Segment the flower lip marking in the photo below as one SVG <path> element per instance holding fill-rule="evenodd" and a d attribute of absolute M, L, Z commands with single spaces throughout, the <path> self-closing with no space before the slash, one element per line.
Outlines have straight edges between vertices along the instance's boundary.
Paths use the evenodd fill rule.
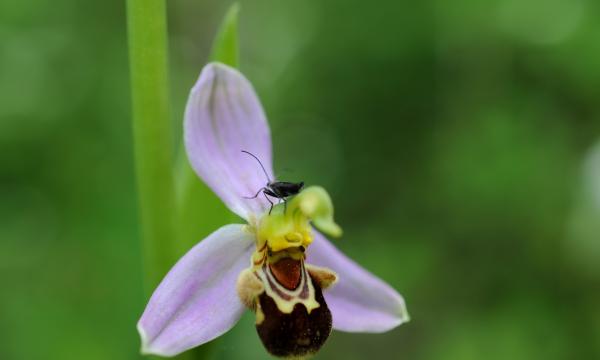
<path fill-rule="evenodd" d="M 300 284 L 302 267 L 303 266 L 302 261 L 304 260 L 304 256 L 300 257 L 299 259 L 295 258 L 291 255 L 287 255 L 277 259 L 269 259 L 269 265 L 270 271 L 278 282 L 280 284 L 289 290 L 295 290 L 298 286 Z M 282 252 L 290 252 L 285 250 Z"/>
<path fill-rule="evenodd" d="M 257 160 L 266 176 L 268 181 L 266 185 L 262 188 L 252 197 L 243 197 L 247 199 L 255 199 L 262 191 L 270 205 L 269 216 L 273 209 L 274 203 L 270 200 L 268 196 L 274 197 L 284 202 L 284 207 L 287 207 L 287 198 L 297 194 L 301 191 L 304 186 L 304 182 L 300 182 L 296 183 L 290 182 L 275 181 L 271 180 L 268 174 L 259 158 L 253 154 L 242 149 L 241 152 L 248 154 Z"/>

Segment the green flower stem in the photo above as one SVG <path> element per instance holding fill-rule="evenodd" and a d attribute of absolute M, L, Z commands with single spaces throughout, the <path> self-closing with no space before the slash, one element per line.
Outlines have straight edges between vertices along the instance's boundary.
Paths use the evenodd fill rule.
<path fill-rule="evenodd" d="M 132 109 L 135 158 L 140 211 L 146 294 L 149 295 L 175 261 L 175 204 L 173 172 L 171 123 L 169 117 L 169 108 L 167 70 L 167 36 L 165 0 L 127 0 L 127 13 L 132 96 Z"/>
<path fill-rule="evenodd" d="M 187 161 L 182 145 L 177 166 L 177 182 L 174 182 L 171 125 L 169 117 L 166 8 L 164 0 L 127 0 L 127 13 L 133 112 L 133 127 L 142 237 L 146 293 L 148 297 L 175 261 L 176 255 L 188 250 L 214 221 L 229 217 L 225 208 L 205 185 L 200 183 Z M 236 66 L 238 61 L 237 28 L 238 5 L 234 4 L 227 13 L 213 47 L 211 59 Z M 210 354 L 211 346 L 205 345 L 180 355 L 178 359 L 204 359 Z"/>

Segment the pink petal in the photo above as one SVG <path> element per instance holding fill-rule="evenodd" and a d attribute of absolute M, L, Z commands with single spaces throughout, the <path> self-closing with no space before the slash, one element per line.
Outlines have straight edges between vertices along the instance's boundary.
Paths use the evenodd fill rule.
<path fill-rule="evenodd" d="M 251 84 L 242 74 L 235 69 L 219 63 L 210 63 L 204 67 L 198 81 L 191 91 L 186 108 L 184 130 L 185 143 L 189 161 L 196 172 L 204 181 L 224 202 L 232 211 L 246 219 L 252 213 L 262 213 L 269 204 L 261 193 L 257 199 L 243 199 L 254 195 L 269 182 L 267 177 L 256 160 L 241 151 L 246 150 L 257 156 L 262 162 L 269 177 L 273 179 L 270 130 L 263 109 Z"/>
<path fill-rule="evenodd" d="M 329 268 L 338 274 L 338 282 L 330 289 L 323 291 L 326 301 L 332 313 L 334 329 L 342 331 L 351 332 L 386 332 L 409 320 L 403 297 L 386 283 L 366 270 L 343 254 L 320 233 L 314 230 L 314 242 L 309 246 L 307 256 L 307 263 Z"/>
<path fill-rule="evenodd" d="M 216 338 L 230 329 L 238 321 L 244 310 L 236 292 L 236 283 L 239 273 L 245 268 L 249 267 L 251 255 L 254 250 L 254 236 L 243 230 L 243 225 L 227 225 L 214 232 L 183 256 L 165 277 L 153 294 L 138 324 L 138 328 L 142 341 L 142 353 L 165 356 L 173 356 Z"/>

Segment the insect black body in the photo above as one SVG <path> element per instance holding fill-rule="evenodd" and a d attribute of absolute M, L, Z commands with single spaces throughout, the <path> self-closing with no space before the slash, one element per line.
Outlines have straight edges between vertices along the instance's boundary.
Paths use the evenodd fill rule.
<path fill-rule="evenodd" d="M 293 183 L 293 182 L 272 181 L 268 175 L 264 167 L 259 159 L 254 155 L 248 151 L 242 150 L 242 152 L 247 154 L 253 157 L 257 160 L 264 172 L 266 176 L 268 181 L 266 185 L 257 192 L 254 196 L 250 197 L 244 197 L 247 199 L 253 199 L 257 197 L 262 192 L 267 200 L 271 205 L 269 212 L 270 215 L 274 205 L 274 204 L 269 197 L 270 196 L 284 202 L 284 206 L 286 206 L 286 201 L 288 197 L 298 194 L 302 189 L 304 185 L 304 182 Z"/>

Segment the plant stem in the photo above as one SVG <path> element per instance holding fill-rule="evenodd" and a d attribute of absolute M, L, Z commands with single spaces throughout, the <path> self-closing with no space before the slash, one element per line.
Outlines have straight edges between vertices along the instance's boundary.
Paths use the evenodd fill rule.
<path fill-rule="evenodd" d="M 133 136 L 140 211 L 146 294 L 150 294 L 174 262 L 175 228 L 175 196 L 173 174 L 173 143 L 169 111 L 168 86 L 166 9 L 164 0 L 127 0 L 127 11 L 132 97 Z"/>

